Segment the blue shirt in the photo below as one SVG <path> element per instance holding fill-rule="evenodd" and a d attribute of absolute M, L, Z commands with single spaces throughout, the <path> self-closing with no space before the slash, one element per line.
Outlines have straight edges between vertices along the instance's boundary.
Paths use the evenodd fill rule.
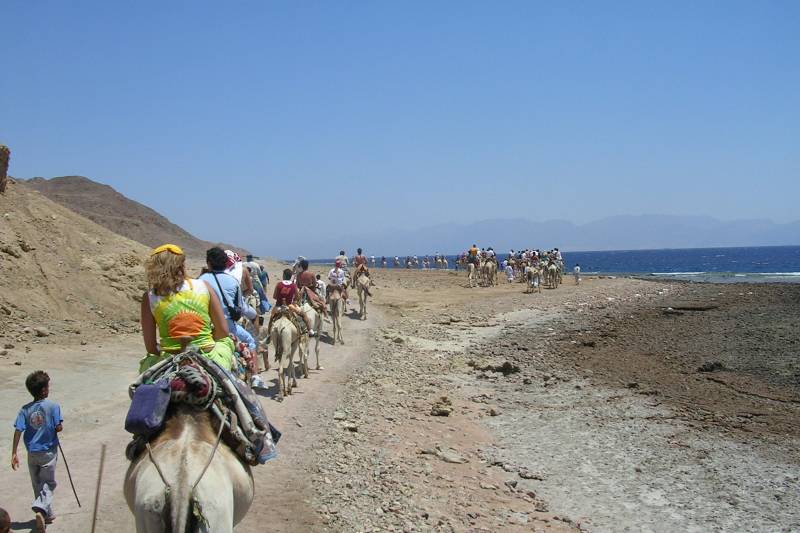
<path fill-rule="evenodd" d="M 207 282 L 214 290 L 217 294 L 224 314 L 229 323 L 229 329 L 233 331 L 232 322 L 228 306 L 232 307 L 243 307 L 243 295 L 238 281 L 232 275 L 222 272 L 215 273 L 206 273 L 201 275 L 199 279 Z M 235 298 L 238 290 L 238 300 Z M 219 291 L 221 286 L 222 292 Z"/>
<path fill-rule="evenodd" d="M 15 429 L 23 433 L 24 443 L 29 452 L 44 452 L 53 450 L 59 442 L 56 430 L 57 426 L 63 422 L 60 408 L 58 404 L 47 399 L 43 399 L 24 405 L 20 410 L 15 423 Z"/>

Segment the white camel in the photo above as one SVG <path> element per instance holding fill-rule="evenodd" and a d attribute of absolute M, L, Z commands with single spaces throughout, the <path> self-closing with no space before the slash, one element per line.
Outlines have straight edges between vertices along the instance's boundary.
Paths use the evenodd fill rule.
<path fill-rule="evenodd" d="M 557 265 L 552 261 L 546 268 L 546 279 L 548 283 L 548 287 L 554 289 L 558 287 L 559 281 L 559 270 Z"/>
<path fill-rule="evenodd" d="M 367 302 L 369 294 L 369 288 L 372 283 L 370 278 L 363 273 L 361 273 L 355 282 L 358 294 L 359 304 L 359 315 L 361 320 L 366 320 L 367 316 Z"/>
<path fill-rule="evenodd" d="M 494 286 L 497 282 L 497 265 L 495 261 L 491 260 L 484 260 L 481 266 L 481 271 L 483 278 L 485 286 Z"/>
<path fill-rule="evenodd" d="M 341 291 L 335 288 L 332 288 L 328 296 L 329 313 L 332 321 L 332 329 L 331 334 L 332 344 L 335 346 L 337 339 L 344 345 L 344 341 L 342 335 L 341 318 L 344 313 L 344 307 L 345 301 Z"/>
<path fill-rule="evenodd" d="M 301 309 L 309 318 L 313 328 L 318 334 L 313 338 L 314 342 L 314 350 L 316 358 L 316 370 L 322 370 L 319 359 L 320 347 L 320 336 L 322 331 L 323 323 L 321 314 L 309 303 L 307 299 L 304 299 Z M 308 338 L 308 340 L 301 343 L 300 351 L 304 353 L 300 358 L 306 362 L 304 370 L 305 377 L 308 377 L 308 356 L 310 349 L 311 338 Z"/>
<path fill-rule="evenodd" d="M 542 276 L 541 271 L 538 267 L 532 266 L 525 266 L 525 277 L 527 284 L 526 293 L 537 292 L 542 293 Z"/>
<path fill-rule="evenodd" d="M 150 450 L 142 453 L 132 461 L 126 474 L 123 488 L 126 501 L 135 518 L 135 525 L 137 533 L 197 532 L 232 533 L 234 526 L 244 518 L 254 498 L 254 484 L 251 471 L 228 446 L 224 441 L 220 441 L 209 412 L 183 405 L 176 408 L 166 422 L 164 430 L 149 443 Z"/>
<path fill-rule="evenodd" d="M 283 315 L 274 320 L 270 334 L 274 349 L 275 359 L 277 362 L 279 393 L 278 399 L 281 400 L 287 395 L 291 395 L 292 388 L 297 386 L 294 358 L 299 351 L 300 337 L 298 329 L 287 316 Z"/>

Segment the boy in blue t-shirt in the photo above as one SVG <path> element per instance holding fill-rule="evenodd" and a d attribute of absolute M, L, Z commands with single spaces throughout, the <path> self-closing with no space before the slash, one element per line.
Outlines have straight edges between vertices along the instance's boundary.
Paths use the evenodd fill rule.
<path fill-rule="evenodd" d="M 52 523 L 55 518 L 52 507 L 53 493 L 56 487 L 55 473 L 59 440 L 57 433 L 62 431 L 63 418 L 58 404 L 48 400 L 50 377 L 43 371 L 35 371 L 26 378 L 26 387 L 35 400 L 21 407 L 16 420 L 13 440 L 12 469 L 17 470 L 20 464 L 17 452 L 21 436 L 28 451 L 28 466 L 35 499 L 32 505 L 35 516 L 37 531 L 43 532 L 47 524 Z"/>

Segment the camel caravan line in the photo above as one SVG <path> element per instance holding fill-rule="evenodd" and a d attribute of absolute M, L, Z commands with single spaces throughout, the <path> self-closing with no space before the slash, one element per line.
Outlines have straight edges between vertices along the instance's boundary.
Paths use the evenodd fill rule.
<path fill-rule="evenodd" d="M 285 270 L 273 293 L 274 307 L 266 296 L 267 274 L 250 256 L 244 262 L 232 251 L 213 248 L 207 252 L 207 267 L 197 279 L 188 278 L 182 250 L 173 244 L 154 249 L 146 264 L 149 288 L 142 301 L 142 326 L 148 355 L 141 361 L 139 378 L 130 387 L 131 404 L 124 426 L 134 436 L 125 453 L 130 462 L 124 481 L 124 494 L 139 533 L 230 532 L 247 514 L 256 493 L 252 469 L 276 457 L 281 433 L 269 422 L 259 397 L 269 394 L 260 375 L 259 354 L 263 358 L 264 372 L 270 368 L 269 349 L 271 345 L 278 377 L 274 398 L 282 402 L 298 386 L 297 373 L 308 379 L 311 350 L 316 370 L 320 370 L 320 340 L 327 321 L 332 325 L 326 336 L 331 345 L 344 343 L 342 319 L 347 311 L 348 290 L 356 290 L 360 307 L 349 315 L 366 321 L 372 280 L 366 259 L 359 250 L 351 272 L 340 259 L 328 275 L 327 284 L 308 270 L 308 262 L 300 257 L 293 267 Z"/>

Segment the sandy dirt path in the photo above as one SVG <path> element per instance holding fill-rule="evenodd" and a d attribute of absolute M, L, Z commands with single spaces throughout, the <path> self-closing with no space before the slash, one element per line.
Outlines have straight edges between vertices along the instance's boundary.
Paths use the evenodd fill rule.
<path fill-rule="evenodd" d="M 25 375 L 36 369 L 46 369 L 52 378 L 51 398 L 62 405 L 66 422 L 62 443 L 83 507 L 77 508 L 62 461 L 58 466 L 56 500 L 57 521 L 47 531 L 56 532 L 89 531 L 101 446 L 105 442 L 107 450 L 97 531 L 134 532 L 133 521 L 122 494 L 122 483 L 128 464 L 123 452 L 130 436 L 122 429 L 129 402 L 126 388 L 136 377 L 135 369 L 142 350 L 138 335 L 116 336 L 114 345 L 66 346 L 40 345 L 27 355 L 19 366 L 6 359 L 0 381 L 4 394 L 0 396 L 0 426 L 7 428 L 7 438 L 0 441 L 0 453 L 6 462 L 10 456 L 12 425 L 19 407 L 30 400 L 24 385 Z M 318 527 L 318 517 L 306 502 L 311 496 L 306 461 L 311 451 L 322 438 L 340 390 L 348 375 L 369 353 L 369 331 L 381 321 L 380 312 L 372 312 L 366 323 L 348 316 L 343 319 L 346 344 L 333 346 L 321 342 L 321 371 L 311 371 L 310 379 L 300 379 L 293 395 L 281 403 L 274 400 L 276 378 L 273 369 L 262 375 L 271 387 L 262 393 L 262 402 L 270 419 L 283 432 L 279 458 L 255 469 L 256 498 L 246 519 L 236 530 L 242 533 L 261 531 L 304 531 Z M 8 510 L 14 522 L 13 530 L 28 531 L 33 525 L 30 508 L 31 491 L 23 450 L 21 470 L 13 473 L 7 463 L 0 472 L 0 505 Z"/>

